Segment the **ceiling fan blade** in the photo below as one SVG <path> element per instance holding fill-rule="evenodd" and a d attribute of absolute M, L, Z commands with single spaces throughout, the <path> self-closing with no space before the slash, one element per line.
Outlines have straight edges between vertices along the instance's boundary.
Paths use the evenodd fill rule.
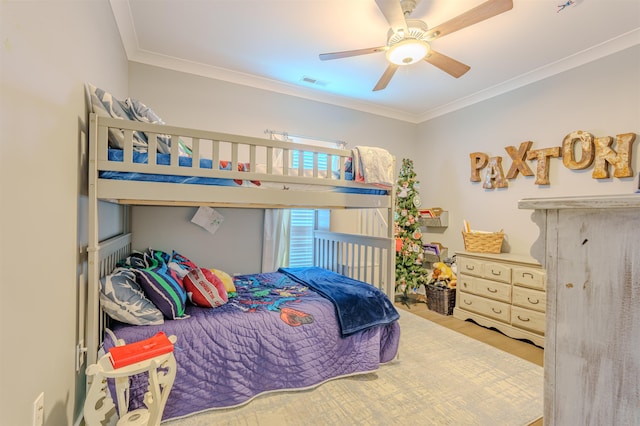
<path fill-rule="evenodd" d="M 507 11 L 513 8 L 513 0 L 489 0 L 448 21 L 429 30 L 426 35 L 430 41 L 480 22 Z"/>
<path fill-rule="evenodd" d="M 442 54 L 435 51 L 431 50 L 430 54 L 424 60 L 440 69 L 445 72 L 456 78 L 460 77 L 470 70 L 469 66 Z"/>
<path fill-rule="evenodd" d="M 382 46 L 380 47 L 369 48 L 346 51 L 320 54 L 319 57 L 322 61 L 328 60 L 337 59 L 368 54 L 380 52 L 384 52 L 386 50 L 386 46 Z"/>
<path fill-rule="evenodd" d="M 390 63 L 380 79 L 379 80 L 373 90 L 373 91 L 377 91 L 385 89 L 398 68 L 398 65 Z"/>
<path fill-rule="evenodd" d="M 378 7 L 385 17 L 391 28 L 394 32 L 398 32 L 400 29 L 404 31 L 404 35 L 409 33 L 402 7 L 399 0 L 375 0 Z"/>

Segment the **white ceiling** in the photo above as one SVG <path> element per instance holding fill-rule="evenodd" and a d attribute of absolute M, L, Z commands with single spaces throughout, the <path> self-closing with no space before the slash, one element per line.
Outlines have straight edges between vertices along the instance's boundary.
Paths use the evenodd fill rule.
<path fill-rule="evenodd" d="M 317 55 L 324 53 L 384 46 L 389 25 L 373 0 L 111 0 L 111 5 L 129 60 L 320 101 L 417 123 L 627 48 L 640 43 L 640 0 L 576 0 L 574 5 L 559 10 L 564 0 L 514 0 L 514 9 L 433 41 L 432 48 L 470 66 L 471 70 L 457 80 L 425 61 L 399 69 L 385 90 L 373 93 L 372 89 L 386 68 L 385 54 L 379 53 L 321 62 Z M 410 18 L 423 20 L 432 28 L 480 4 L 486 0 L 420 0 Z M 302 81 L 305 77 L 322 82 L 315 85 Z"/>

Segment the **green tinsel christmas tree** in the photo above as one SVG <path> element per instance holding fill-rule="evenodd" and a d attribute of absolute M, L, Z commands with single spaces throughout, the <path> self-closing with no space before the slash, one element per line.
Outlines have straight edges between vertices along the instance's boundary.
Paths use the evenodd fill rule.
<path fill-rule="evenodd" d="M 428 271 L 423 266 L 424 253 L 419 219 L 420 217 L 419 208 L 421 204 L 420 197 L 418 193 L 419 183 L 413 168 L 413 161 L 409 159 L 403 159 L 402 167 L 399 174 L 396 191 L 395 229 L 396 243 L 396 266 L 395 275 L 397 292 L 402 292 L 402 302 L 408 305 L 408 293 L 413 292 L 419 287 L 427 282 Z"/>

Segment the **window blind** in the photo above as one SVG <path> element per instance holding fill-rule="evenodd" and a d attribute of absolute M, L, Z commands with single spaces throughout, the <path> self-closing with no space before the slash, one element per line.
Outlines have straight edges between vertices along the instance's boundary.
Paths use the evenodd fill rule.
<path fill-rule="evenodd" d="M 313 231 L 315 228 L 316 215 L 314 210 L 304 209 L 292 209 L 290 216 L 290 237 L 289 266 L 294 267 L 313 266 Z M 292 166 L 295 170 L 299 165 L 301 160 L 305 169 L 313 170 L 313 154 L 309 153 L 303 153 L 302 159 L 299 151 L 293 151 L 292 156 Z M 327 170 L 327 155 L 318 155 L 318 170 Z"/>

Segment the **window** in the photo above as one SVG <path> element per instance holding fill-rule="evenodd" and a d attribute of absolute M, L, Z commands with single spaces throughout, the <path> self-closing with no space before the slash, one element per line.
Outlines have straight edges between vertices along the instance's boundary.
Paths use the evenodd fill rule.
<path fill-rule="evenodd" d="M 290 246 L 288 264 L 291 267 L 313 266 L 313 232 L 315 225 L 315 214 L 314 210 L 300 209 L 292 209 L 290 213 L 290 227 L 289 242 Z"/>
<path fill-rule="evenodd" d="M 328 221 L 329 216 L 328 211 L 323 211 L 316 214 L 316 210 L 300 209 L 292 209 L 290 212 L 289 255 L 288 263 L 289 267 L 313 266 L 313 232 L 317 225 L 316 221 L 320 220 L 323 228 L 329 226 L 324 222 Z M 303 168 L 313 170 L 313 155 L 309 153 L 306 153 L 302 156 Z M 291 161 L 291 168 L 298 169 L 301 160 L 299 151 L 293 151 Z M 327 170 L 328 155 L 318 155 L 318 170 Z M 304 143 L 316 145 L 328 145 L 328 143 L 319 143 L 316 141 L 306 141 L 305 139 Z M 296 138 L 294 142 L 302 143 L 302 140 Z M 336 143 L 331 143 L 330 147 L 335 147 Z"/>

